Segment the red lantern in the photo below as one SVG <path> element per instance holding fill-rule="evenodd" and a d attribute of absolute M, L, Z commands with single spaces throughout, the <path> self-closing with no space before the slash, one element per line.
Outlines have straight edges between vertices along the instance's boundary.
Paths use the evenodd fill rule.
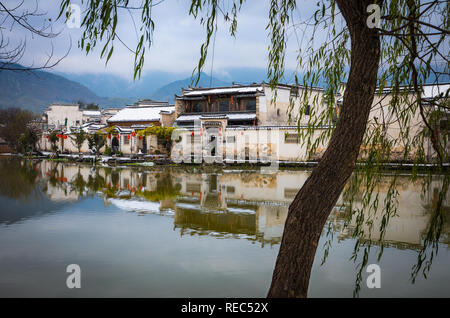
<path fill-rule="evenodd" d="M 110 139 L 111 139 L 111 134 L 108 134 L 107 138 Z"/>
<path fill-rule="evenodd" d="M 127 139 L 130 140 L 130 135 L 127 135 Z"/>
<path fill-rule="evenodd" d="M 194 132 L 191 133 L 192 137 L 194 137 Z"/>
<path fill-rule="evenodd" d="M 141 136 L 139 136 L 139 139 L 142 140 L 144 138 Z"/>
<path fill-rule="evenodd" d="M 49 135 L 47 135 L 46 138 L 49 139 Z"/>
<path fill-rule="evenodd" d="M 67 135 L 63 135 L 63 139 L 67 139 Z"/>
<path fill-rule="evenodd" d="M 133 130 L 132 135 L 134 138 L 136 135 L 136 134 Z"/>

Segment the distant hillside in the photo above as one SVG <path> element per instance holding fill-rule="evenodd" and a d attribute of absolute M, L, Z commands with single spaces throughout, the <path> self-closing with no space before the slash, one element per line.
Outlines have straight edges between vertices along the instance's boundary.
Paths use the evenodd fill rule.
<path fill-rule="evenodd" d="M 188 88 L 192 83 L 192 78 L 190 77 L 182 80 L 175 81 L 164 86 L 158 89 L 158 90 L 149 96 L 155 100 L 174 102 L 174 94 L 181 95 L 181 88 Z M 212 78 L 204 73 L 202 73 L 199 83 L 198 82 L 197 87 L 206 87 L 215 86 L 227 86 L 232 84 L 230 83 L 219 80 L 213 77 Z"/>
<path fill-rule="evenodd" d="M 127 103 L 131 103 L 135 101 L 134 99 L 118 98 L 112 99 L 100 97 L 86 87 L 76 82 L 69 80 L 62 76 L 39 70 L 40 71 L 0 71 L 0 108 L 16 107 L 30 110 L 36 113 L 41 113 L 52 103 L 57 102 L 74 103 L 81 100 L 87 103 L 91 102 L 99 104 L 102 106 L 117 107 L 123 106 Z M 15 67 L 21 68 L 20 64 Z"/>
<path fill-rule="evenodd" d="M 185 75 L 159 71 L 149 71 L 142 75 L 142 77 L 133 81 L 114 74 L 102 73 L 85 73 L 81 74 L 71 73 L 57 73 L 60 75 L 73 81 L 79 82 L 89 88 L 99 96 L 108 97 L 120 97 L 147 98 L 158 89 L 162 86 L 184 77 Z"/>

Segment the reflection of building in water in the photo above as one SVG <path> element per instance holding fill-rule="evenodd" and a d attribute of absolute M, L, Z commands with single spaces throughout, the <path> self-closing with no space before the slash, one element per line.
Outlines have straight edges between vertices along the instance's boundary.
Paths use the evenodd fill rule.
<path fill-rule="evenodd" d="M 419 247 L 429 226 L 432 213 L 438 198 L 442 180 L 436 179 L 431 183 L 426 195 L 422 199 L 422 179 L 412 182 L 410 177 L 399 177 L 396 182 L 399 194 L 396 199 L 398 204 L 395 214 L 391 216 L 386 227 L 383 229 L 383 214 L 384 203 L 386 199 L 391 179 L 386 176 L 379 187 L 379 206 L 376 213 L 371 216 L 365 211 L 364 214 L 364 222 L 361 228 L 362 238 L 367 240 L 378 241 L 384 229 L 384 242 L 406 248 L 415 248 Z M 340 231 L 340 237 L 345 238 L 351 236 L 351 232 L 357 225 L 357 213 L 352 215 L 349 227 Z M 354 209 L 360 209 L 362 205 L 362 194 L 356 196 L 354 204 Z M 450 209 L 450 197 L 443 201 L 443 210 L 448 216 Z M 340 218 L 335 216 L 335 222 Z M 365 189 L 360 189 L 361 193 Z M 342 202 L 342 197 L 338 202 Z M 372 226 L 369 225 L 373 222 Z"/>
<path fill-rule="evenodd" d="M 247 171 L 221 170 L 213 173 L 197 172 L 186 172 L 181 169 L 155 168 L 151 170 L 132 168 L 120 168 L 98 167 L 94 170 L 91 166 L 43 161 L 40 165 L 41 174 L 47 179 L 47 193 L 51 200 L 75 200 L 88 194 L 99 194 L 105 197 L 105 204 L 113 204 L 124 210 L 137 211 L 141 213 L 158 213 L 174 217 L 174 225 L 182 234 L 213 235 L 224 237 L 238 237 L 261 242 L 275 244 L 280 242 L 289 205 L 308 176 L 309 171 L 281 171 L 271 174 L 262 174 L 257 171 Z M 391 217 L 384 236 L 386 242 L 411 248 L 415 248 L 420 244 L 429 225 L 433 206 L 436 202 L 440 187 L 440 180 L 435 180 L 430 186 L 430 190 L 425 198 L 421 197 L 422 179 L 412 182 L 409 177 L 398 177 L 397 181 L 399 194 L 397 215 Z M 383 202 L 385 200 L 390 180 L 388 176 L 379 188 L 379 210 L 374 218 L 371 233 L 367 224 L 363 224 L 363 238 L 377 240 L 380 234 Z M 350 237 L 356 225 L 356 216 L 352 216 L 348 228 L 341 228 L 347 214 L 341 197 L 330 217 L 339 233 L 340 239 Z M 450 227 L 447 220 L 443 228 L 443 236 L 449 237 Z M 354 208 L 361 207 L 362 194 L 358 194 L 354 203 Z M 444 203 L 444 210 L 449 213 L 449 197 Z M 365 220 L 369 217 L 365 211 Z"/>
<path fill-rule="evenodd" d="M 249 234 L 248 230 L 251 230 L 255 238 L 263 242 L 278 243 L 281 239 L 289 204 L 300 187 L 308 176 L 308 172 L 299 171 L 295 173 L 280 171 L 275 174 L 269 174 L 265 175 L 253 172 L 236 171 L 223 171 L 219 174 L 182 174 L 176 177 L 181 186 L 180 192 L 184 197 L 178 199 L 176 212 L 185 215 L 187 211 L 194 211 L 198 214 L 209 212 L 218 213 L 222 212 L 229 219 L 235 220 L 234 225 L 240 224 L 243 219 L 247 220 L 250 218 L 255 221 L 250 229 L 238 231 L 239 226 L 227 232 L 235 234 Z"/>

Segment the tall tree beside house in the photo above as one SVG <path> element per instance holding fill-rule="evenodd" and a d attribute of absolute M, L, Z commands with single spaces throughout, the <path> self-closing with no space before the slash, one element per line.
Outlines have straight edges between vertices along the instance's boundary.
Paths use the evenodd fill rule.
<path fill-rule="evenodd" d="M 17 151 L 21 151 L 23 139 L 21 141 L 20 139 L 23 134 L 29 134 L 32 128 L 29 124 L 38 117 L 31 112 L 17 108 L 10 108 L 6 109 L 0 109 L 0 135 L 11 147 Z"/>
<path fill-rule="evenodd" d="M 56 131 L 52 131 L 49 135 L 49 139 L 48 137 L 51 146 L 51 150 L 52 150 L 54 156 L 57 156 L 58 149 L 58 145 L 57 145 L 59 138 L 58 139 L 58 134 Z"/>
<path fill-rule="evenodd" d="M 79 131 L 73 134 L 74 135 L 73 137 L 71 136 L 72 143 L 76 146 L 79 154 L 81 154 L 81 149 L 85 140 L 87 139 L 87 135 L 81 128 Z"/>
<path fill-rule="evenodd" d="M 435 108 L 448 112 L 437 100 L 448 97 L 448 91 L 426 102 L 422 97 L 425 82 L 432 77 L 437 83 L 444 73 L 448 75 L 448 44 L 450 3 L 446 1 L 392 0 L 318 0 L 315 13 L 307 21 L 294 21 L 297 5 L 296 0 L 270 0 L 268 28 L 270 43 L 268 50 L 268 75 L 272 89 L 284 79 L 288 32 L 300 31 L 311 39 L 304 46 L 299 47 L 298 64 L 304 75 L 300 80 L 295 72 L 295 82 L 307 88 L 300 93 L 304 102 L 300 106 L 301 116 L 308 109 L 311 114 L 307 128 L 299 132 L 302 140 L 310 153 L 314 153 L 321 141 L 328 140 L 328 146 L 320 161 L 291 203 L 269 293 L 269 297 L 307 297 L 311 269 L 319 240 L 328 217 L 343 190 L 349 204 L 349 219 L 355 217 L 359 224 L 353 232 L 356 239 L 355 262 L 363 247 L 363 258 L 358 265 L 360 270 L 356 280 L 356 293 L 360 279 L 360 273 L 366 264 L 371 242 L 365 243 L 361 232 L 362 224 L 370 226 L 372 220 L 363 218 L 362 210 L 376 211 L 379 199 L 377 190 L 385 162 L 391 158 L 391 145 L 402 144 L 405 159 L 413 147 L 418 148 L 415 164 L 424 161 L 424 147 L 426 136 L 431 136 L 432 147 L 437 155 L 437 172 L 444 175 L 432 223 L 423 242 L 418 261 L 412 275 L 421 271 L 425 274 L 435 254 L 443 221 L 442 201 L 448 193 L 449 176 L 442 168 L 442 163 L 449 160 L 448 147 L 430 123 L 428 111 Z M 92 1 L 87 1 L 80 47 L 89 54 L 98 43 L 103 43 L 101 56 L 108 62 L 113 53 L 120 10 L 127 10 L 128 1 Z M 234 0 L 229 13 L 222 9 L 223 1 L 209 0 L 192 0 L 189 13 L 200 20 L 206 29 L 205 42 L 201 47 L 199 62 L 196 68 L 199 76 L 205 64 L 211 38 L 217 30 L 219 14 L 229 22 L 231 36 L 236 35 L 238 14 L 245 0 Z M 145 50 L 152 43 L 154 23 L 151 0 L 142 1 L 140 39 L 135 51 L 134 76 L 139 76 L 144 63 Z M 380 96 L 387 85 L 391 87 L 391 100 L 381 123 L 368 127 L 368 120 L 377 88 Z M 394 177 L 385 200 L 379 203 L 383 205 L 383 219 L 379 244 L 390 218 L 395 214 L 397 201 L 396 178 Z M 314 113 L 319 101 L 315 100 L 312 106 L 308 103 L 312 87 L 325 82 L 324 97 L 328 110 L 320 114 Z M 352 204 L 356 189 L 361 183 L 365 185 L 361 208 L 355 209 Z M 334 126 L 336 98 L 341 89 L 341 82 L 347 82 L 337 121 Z M 420 117 L 427 129 L 414 133 L 410 129 L 412 120 Z M 400 133 L 393 140 L 387 130 L 391 123 L 399 124 Z M 332 124 L 333 128 L 322 132 L 316 139 L 314 127 Z M 72 1 L 61 0 L 61 16 Z M 364 164 L 356 165 L 360 155 L 364 155 Z M 324 37 L 315 36 L 319 29 L 325 31 Z M 316 43 L 317 38 L 324 38 L 323 43 Z M 415 98 L 411 99 L 409 92 L 414 92 Z M 384 251 L 381 244 L 379 258 Z M 104 35 L 104 41 L 98 41 Z"/>
<path fill-rule="evenodd" d="M 30 156 L 35 151 L 38 140 L 39 139 L 37 131 L 35 128 L 28 126 L 30 127 L 26 127 L 26 129 L 24 133 L 20 136 L 18 141 L 21 147 L 22 151 L 29 154 Z"/>
<path fill-rule="evenodd" d="M 100 154 L 100 150 L 105 144 L 105 136 L 101 134 L 96 133 L 89 135 L 87 139 L 89 148 L 95 155 L 99 155 Z"/>

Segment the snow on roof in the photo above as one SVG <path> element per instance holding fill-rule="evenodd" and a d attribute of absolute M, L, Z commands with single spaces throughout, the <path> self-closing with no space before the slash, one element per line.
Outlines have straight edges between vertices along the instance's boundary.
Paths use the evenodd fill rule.
<path fill-rule="evenodd" d="M 245 86 L 243 87 L 236 87 L 204 89 L 187 90 L 183 92 L 183 96 L 198 96 L 207 95 L 228 94 L 251 93 L 262 92 L 263 90 L 263 86 Z"/>
<path fill-rule="evenodd" d="M 84 116 L 101 116 L 101 111 L 89 110 L 84 110 L 83 113 Z"/>
<path fill-rule="evenodd" d="M 221 117 L 225 117 L 229 120 L 231 121 L 236 120 L 251 120 L 256 119 L 256 113 L 229 113 L 227 114 L 193 114 L 189 114 L 187 115 L 183 114 L 178 117 L 176 121 L 179 122 L 185 122 L 189 121 L 200 120 L 200 118 L 206 119 L 211 118 L 211 119 Z"/>
<path fill-rule="evenodd" d="M 437 97 L 441 95 L 445 96 L 447 92 L 448 92 L 450 88 L 450 84 L 439 84 L 435 85 L 425 85 L 423 86 L 423 90 L 422 97 L 425 98 L 432 98 Z"/>
<path fill-rule="evenodd" d="M 139 122 L 148 121 L 160 121 L 160 112 L 162 111 L 167 112 L 174 111 L 174 106 L 154 107 L 156 106 L 146 107 L 142 107 L 129 106 L 124 108 L 107 120 L 109 122 L 131 122 L 135 121 Z"/>
<path fill-rule="evenodd" d="M 85 132 L 89 132 L 95 130 L 99 130 L 106 127 L 106 125 L 102 124 L 88 123 L 86 123 L 80 126 L 80 128 Z"/>

